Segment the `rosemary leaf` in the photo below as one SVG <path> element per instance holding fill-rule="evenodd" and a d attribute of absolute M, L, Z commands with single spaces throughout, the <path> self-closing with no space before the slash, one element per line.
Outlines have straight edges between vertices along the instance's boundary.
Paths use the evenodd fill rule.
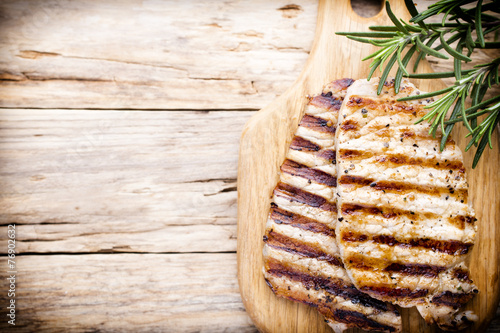
<path fill-rule="evenodd" d="M 372 41 L 368 39 L 356 37 L 349 36 L 346 38 L 360 42 L 365 43 L 371 44 Z"/>
<path fill-rule="evenodd" d="M 394 32 L 337 32 L 334 34 L 344 36 L 365 37 L 388 38 L 392 38 L 398 35 Z"/>
<path fill-rule="evenodd" d="M 377 90 L 377 94 L 380 94 L 383 88 L 385 82 L 389 74 L 389 73 L 393 66 L 396 61 L 397 55 L 397 53 L 394 53 L 390 60 L 388 62 L 380 78 L 379 84 Z"/>
<path fill-rule="evenodd" d="M 374 72 L 380 64 L 381 62 L 381 60 L 379 59 L 375 61 L 370 65 L 371 67 L 370 71 L 367 78 L 368 82 L 370 80 Z"/>
<path fill-rule="evenodd" d="M 400 69 L 405 73 L 403 74 L 409 75 L 409 74 L 406 69 L 406 64 L 403 64 L 401 57 L 402 50 L 406 47 L 407 43 L 402 43 L 398 48 L 397 53 L 397 57 L 396 57 L 398 62 L 399 68 Z M 397 94 L 397 91 L 396 92 Z"/>
<path fill-rule="evenodd" d="M 483 153 L 486 146 L 488 142 L 488 140 L 487 136 L 483 136 L 483 137 L 476 151 L 473 161 L 472 167 L 475 168 L 477 165 L 481 156 Z"/>
<path fill-rule="evenodd" d="M 446 126 L 443 131 L 441 140 L 440 145 L 440 151 L 443 151 L 445 147 L 447 140 L 451 133 L 454 126 L 455 122 L 448 124 L 445 122 Z M 455 120 L 460 112 L 461 102 L 459 98 L 455 104 L 455 106 L 450 116 L 450 120 Z"/>
<path fill-rule="evenodd" d="M 418 46 L 420 50 L 430 55 L 432 55 L 436 57 L 444 59 L 448 59 L 449 58 L 445 55 L 439 52 L 438 52 L 431 48 L 424 45 L 418 36 L 416 38 L 417 47 Z"/>
<path fill-rule="evenodd" d="M 449 71 L 451 72 L 440 72 L 430 73 L 412 74 L 408 75 L 409 78 L 420 79 L 430 79 L 447 78 L 456 76 L 454 71 Z M 462 70 L 460 75 L 465 75 L 473 71 L 474 70 Z"/>
<path fill-rule="evenodd" d="M 482 0 L 479 0 L 477 4 L 476 10 L 475 23 L 476 29 L 477 39 L 482 48 L 483 47 L 485 46 L 485 42 L 483 34 L 482 27 L 481 17 L 482 17 L 481 13 Z"/>
<path fill-rule="evenodd" d="M 456 80 L 461 80 L 462 76 L 461 75 L 461 65 L 462 61 L 458 58 L 454 58 L 454 68 L 455 76 Z M 463 43 L 462 41 L 457 44 L 456 52 L 461 54 L 463 47 Z"/>
<path fill-rule="evenodd" d="M 370 26 L 369 29 L 375 31 L 393 31 L 395 32 L 399 30 L 396 27 L 392 26 Z"/>
<path fill-rule="evenodd" d="M 414 44 L 406 54 L 402 61 L 402 68 L 401 65 L 400 65 L 396 73 L 395 78 L 394 88 L 396 94 L 399 93 L 399 90 L 403 75 L 403 71 L 404 69 L 406 74 L 407 73 L 408 73 L 405 69 L 406 66 L 416 50 L 416 46 Z"/>
<path fill-rule="evenodd" d="M 418 65 L 423 58 L 425 58 L 425 54 L 426 55 L 424 52 L 420 52 L 420 53 L 416 60 L 414 65 L 413 72 L 416 72 Z M 429 47 L 431 47 L 433 43 L 437 40 L 438 36 L 439 35 L 433 35 L 426 44 Z"/>
<path fill-rule="evenodd" d="M 406 34 L 409 34 L 408 30 L 405 28 L 394 14 L 391 9 L 391 7 L 389 1 L 386 1 L 386 11 L 389 17 L 394 24 L 398 29 L 400 31 Z"/>
<path fill-rule="evenodd" d="M 464 61 L 469 62 L 473 59 L 468 58 L 470 57 L 465 56 L 461 53 L 460 53 L 455 50 L 450 46 L 447 44 L 444 38 L 444 33 L 443 31 L 440 35 L 440 37 L 441 43 L 446 51 L 452 56 L 456 59 L 457 59 Z"/>
<path fill-rule="evenodd" d="M 412 100 L 423 99 L 433 97 L 450 91 L 455 87 L 449 87 L 436 91 L 418 95 L 414 95 L 405 97 L 398 99 L 398 101 L 407 101 Z"/>

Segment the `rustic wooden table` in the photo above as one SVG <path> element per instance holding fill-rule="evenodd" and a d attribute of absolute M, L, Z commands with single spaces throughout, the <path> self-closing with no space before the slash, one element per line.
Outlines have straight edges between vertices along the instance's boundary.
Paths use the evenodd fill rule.
<path fill-rule="evenodd" d="M 317 5 L 316 0 L 276 1 L 114 1 L 68 0 L 18 1 L 0 2 L 0 254 L 0 331 L 85 331 L 256 332 L 241 302 L 236 277 L 236 179 L 238 143 L 242 128 L 251 115 L 281 94 L 297 77 L 308 55 L 314 33 Z M 8 224 L 16 224 L 16 267 L 8 268 Z M 7 305 L 15 298 L 15 327 L 7 323 Z M 10 283 L 6 278 L 15 270 L 15 296 L 9 296 Z M 487 332 L 500 332 L 500 314 Z M 449 63 L 435 62 L 435 68 L 450 67 Z M 429 2 L 420 0 L 418 4 L 423 8 Z M 367 14 L 369 7 L 360 7 Z"/>

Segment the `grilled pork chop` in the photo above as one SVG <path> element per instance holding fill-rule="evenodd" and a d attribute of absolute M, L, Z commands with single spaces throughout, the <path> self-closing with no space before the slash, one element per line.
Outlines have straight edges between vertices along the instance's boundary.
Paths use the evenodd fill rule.
<path fill-rule="evenodd" d="M 310 99 L 304 116 L 294 137 L 285 161 L 281 167 L 280 181 L 274 190 L 273 199 L 264 237 L 264 275 L 267 283 L 276 295 L 296 302 L 304 303 L 316 308 L 324 316 L 327 323 L 337 332 L 353 327 L 376 331 L 397 332 L 401 331 L 401 318 L 395 307 L 391 304 L 374 299 L 356 289 L 349 278 L 343 266 L 335 238 L 335 227 L 337 219 L 336 196 L 335 135 L 338 112 L 347 88 L 353 81 L 349 79 L 344 79 L 333 82 L 325 87 L 323 93 Z"/>
<path fill-rule="evenodd" d="M 415 306 L 428 323 L 436 322 L 443 330 L 461 329 L 477 317 L 470 312 L 458 313 L 461 306 L 469 301 L 478 291 L 469 276 L 469 271 L 464 262 L 474 244 L 475 234 L 474 213 L 468 202 L 468 189 L 461 151 L 450 139 L 443 152 L 439 151 L 440 138 L 434 138 L 428 134 L 429 127 L 428 123 L 414 123 L 428 111 L 423 108 L 426 101 L 396 102 L 397 98 L 421 93 L 410 83 L 404 80 L 399 95 L 394 94 L 393 81 L 385 83 L 383 94 L 377 97 L 376 90 L 379 80 L 374 78 L 370 81 L 358 80 L 348 90 L 339 117 L 337 133 L 338 210 L 337 239 L 344 265 L 355 286 L 360 290 L 379 300 L 386 301 L 405 307 Z"/>

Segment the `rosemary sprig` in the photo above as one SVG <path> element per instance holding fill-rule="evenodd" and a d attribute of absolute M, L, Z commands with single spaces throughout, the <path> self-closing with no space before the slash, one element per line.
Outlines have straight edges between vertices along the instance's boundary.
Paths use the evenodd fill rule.
<path fill-rule="evenodd" d="M 416 10 L 412 0 L 405 0 L 406 6 L 412 16 L 409 23 L 397 18 L 386 0 L 386 11 L 394 26 L 370 26 L 370 32 L 340 32 L 336 33 L 360 42 L 372 44 L 380 48 L 362 60 L 371 59 L 368 81 L 378 67 L 382 73 L 377 91 L 379 95 L 391 69 L 397 63 L 398 69 L 395 76 L 394 87 L 398 94 L 403 77 L 423 79 L 434 79 L 454 77 L 456 81 L 454 85 L 445 89 L 400 99 L 405 100 L 428 98 L 445 94 L 425 107 L 431 110 L 418 122 L 427 121 L 431 123 L 430 132 L 434 137 L 440 127 L 442 134 L 440 149 L 444 149 L 447 140 L 455 124 L 461 122 L 467 127 L 470 140 L 466 148 L 468 151 L 473 145 L 477 146 L 472 168 L 476 166 L 486 146 L 492 147 L 491 135 L 500 120 L 500 95 L 483 101 L 487 91 L 494 85 L 500 85 L 499 74 L 500 57 L 488 63 L 477 65 L 473 69 L 463 70 L 462 63 L 471 61 L 471 56 L 476 49 L 500 48 L 500 42 L 486 42 L 485 36 L 493 33 L 497 35 L 500 29 L 500 19 L 485 12 L 500 13 L 500 0 L 485 1 L 479 0 L 474 8 L 464 9 L 464 5 L 474 2 L 476 0 L 441 0 L 429 6 L 427 10 L 420 13 Z M 429 56 L 447 59 L 451 56 L 454 60 L 454 71 L 448 72 L 421 74 L 410 74 L 406 68 L 411 58 L 417 55 L 413 71 L 415 72 L 419 62 Z M 441 23 L 429 23 L 425 20 L 442 13 L 444 14 Z M 466 102 L 471 103 L 472 107 L 466 108 Z M 453 111 L 447 116 L 450 107 Z M 457 42 L 455 48 L 450 44 Z"/>

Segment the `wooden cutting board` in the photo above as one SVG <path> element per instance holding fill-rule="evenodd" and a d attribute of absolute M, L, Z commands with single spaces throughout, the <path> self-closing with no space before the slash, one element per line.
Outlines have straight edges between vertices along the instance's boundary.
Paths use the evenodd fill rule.
<path fill-rule="evenodd" d="M 366 78 L 369 63 L 360 60 L 375 50 L 372 46 L 355 42 L 333 34 L 337 31 L 367 31 L 369 25 L 387 25 L 391 23 L 384 9 L 376 16 L 368 19 L 359 16 L 353 12 L 349 0 L 320 0 L 315 38 L 311 53 L 302 73 L 292 87 L 268 106 L 256 113 L 246 124 L 241 139 L 238 178 L 238 276 L 241 295 L 247 311 L 257 327 L 264 332 L 332 332 L 323 321 L 323 317 L 310 307 L 275 297 L 265 282 L 262 273 L 262 242 L 272 191 L 279 179 L 279 169 L 305 107 L 307 94 L 317 94 L 327 82 L 345 77 L 354 78 Z M 499 253 L 500 227 L 499 223 L 500 203 L 500 193 L 498 187 L 500 164 L 498 149 L 498 133 L 495 133 L 495 150 L 486 149 L 481 162 L 475 170 L 471 168 L 473 152 L 465 153 L 465 159 L 470 187 L 470 194 L 478 219 L 478 239 L 473 251 L 470 265 L 473 279 L 480 289 L 480 294 L 468 305 L 480 318 L 477 324 L 466 332 L 483 332 L 494 315 L 499 299 Z M 405 332 L 440 332 L 437 328 L 426 324 L 415 309 L 403 309 L 402 314 Z M 423 92 L 443 88 L 443 83 L 438 80 L 413 81 Z M 391 6 L 398 17 L 409 18 L 404 1 L 391 1 Z M 463 150 L 465 146 L 464 129 L 461 125 L 454 128 L 454 138 Z M 429 63 L 422 63 L 418 72 L 431 72 Z"/>

